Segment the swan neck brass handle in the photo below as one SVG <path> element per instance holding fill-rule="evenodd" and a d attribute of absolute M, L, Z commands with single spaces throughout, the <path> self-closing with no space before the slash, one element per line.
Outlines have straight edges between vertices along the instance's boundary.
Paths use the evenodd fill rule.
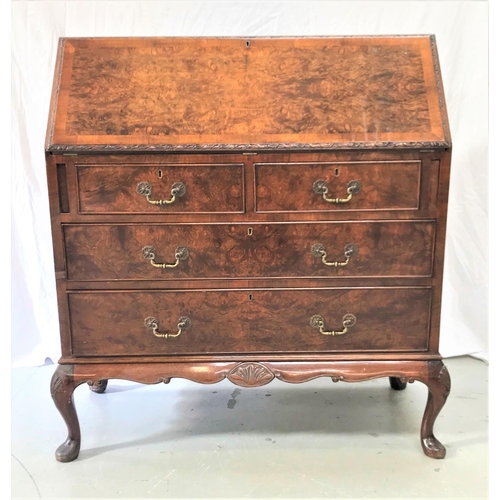
<path fill-rule="evenodd" d="M 359 194 L 361 190 L 362 186 L 361 182 L 358 180 L 352 180 L 348 183 L 347 188 L 347 197 L 343 198 L 332 198 L 328 197 L 329 189 L 325 180 L 316 180 L 313 184 L 313 192 L 318 195 L 322 196 L 324 200 L 330 203 L 340 204 L 349 202 L 353 196 Z"/>
<path fill-rule="evenodd" d="M 144 324 L 147 329 L 152 331 L 155 336 L 161 338 L 170 338 L 177 337 L 185 330 L 191 327 L 192 323 L 189 317 L 185 316 L 181 316 L 178 320 L 177 329 L 178 329 L 177 333 L 167 333 L 169 332 L 161 333 L 158 332 L 159 325 L 159 321 L 154 317 L 149 317 L 144 320 Z"/>
<path fill-rule="evenodd" d="M 155 205 L 168 205 L 173 203 L 176 199 L 181 197 L 185 195 L 187 190 L 185 184 L 181 182 L 176 182 L 172 185 L 171 192 L 171 198 L 167 200 L 153 200 L 150 198 L 152 194 L 152 187 L 150 183 L 146 182 L 140 182 L 136 188 L 138 194 L 145 197 L 148 203 Z"/>
<path fill-rule="evenodd" d="M 146 246 L 142 248 L 142 254 L 144 259 L 149 260 L 151 265 L 156 268 L 163 268 L 161 269 L 169 268 L 173 268 L 177 267 L 181 260 L 186 260 L 189 255 L 189 251 L 187 247 L 182 246 L 178 246 L 175 251 L 174 256 L 176 260 L 174 264 L 164 263 L 159 263 L 155 262 L 156 256 L 156 249 L 151 246 Z"/>
<path fill-rule="evenodd" d="M 311 317 L 310 321 L 310 325 L 314 328 L 319 330 L 321 334 L 335 336 L 342 335 L 347 333 L 349 328 L 353 327 L 356 323 L 357 320 L 354 314 L 349 313 L 344 315 L 342 325 L 343 325 L 343 329 L 339 331 L 328 331 L 324 330 L 325 324 L 323 317 L 319 315 L 315 315 Z"/>
<path fill-rule="evenodd" d="M 315 243 L 311 248 L 311 252 L 314 257 L 321 257 L 322 263 L 328 266 L 341 267 L 347 266 L 351 258 L 358 254 L 359 249 L 357 245 L 350 243 L 344 247 L 344 251 L 345 261 L 340 262 L 336 261 L 332 262 L 327 261 L 327 253 L 326 249 L 323 245 L 319 243 Z"/>

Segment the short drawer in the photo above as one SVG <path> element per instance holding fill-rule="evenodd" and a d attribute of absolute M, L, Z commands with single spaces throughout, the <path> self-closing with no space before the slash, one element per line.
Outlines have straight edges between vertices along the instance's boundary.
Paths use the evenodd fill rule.
<path fill-rule="evenodd" d="M 335 352 L 354 351 L 373 352 L 426 351 L 428 346 L 431 288 L 355 288 L 214 290 L 98 292 L 69 292 L 72 344 L 72 351 L 74 356 L 100 356 L 229 353 Z"/>
<path fill-rule="evenodd" d="M 144 214 L 195 213 L 244 213 L 244 164 L 182 164 L 157 164 L 152 166 L 125 164 L 76 165 L 78 185 L 79 213 L 117 214 L 140 213 Z"/>
<path fill-rule="evenodd" d="M 68 280 L 74 281 L 207 279 L 317 277 L 431 277 L 436 223 L 432 221 L 371 221 L 367 222 L 327 222 L 247 224 L 180 224 L 120 225 L 114 224 L 64 225 Z"/>
<path fill-rule="evenodd" d="M 335 211 L 418 210 L 420 203 L 421 160 L 410 161 L 346 162 L 258 163 L 254 164 L 255 174 L 255 204 L 257 212 L 324 212 Z"/>

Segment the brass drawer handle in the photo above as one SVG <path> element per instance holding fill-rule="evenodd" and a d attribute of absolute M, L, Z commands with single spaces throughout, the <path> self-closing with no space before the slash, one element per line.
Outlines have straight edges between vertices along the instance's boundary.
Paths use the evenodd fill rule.
<path fill-rule="evenodd" d="M 177 326 L 178 330 L 176 334 L 170 333 L 158 333 L 159 323 L 157 319 L 153 317 L 149 317 L 144 320 L 144 324 L 147 329 L 152 330 L 152 333 L 157 337 L 164 338 L 168 338 L 177 337 L 181 334 L 183 330 L 189 329 L 191 327 L 192 323 L 189 317 L 185 316 L 181 316 L 178 320 Z"/>
<path fill-rule="evenodd" d="M 347 187 L 347 191 L 348 195 L 346 198 L 331 198 L 327 197 L 329 190 L 326 181 L 322 180 L 316 180 L 313 184 L 313 189 L 314 193 L 322 196 L 324 200 L 330 203 L 336 203 L 336 204 L 349 202 L 353 196 L 359 194 L 361 190 L 362 186 L 361 182 L 358 180 L 352 180 L 348 183 Z"/>
<path fill-rule="evenodd" d="M 168 200 L 151 200 L 150 197 L 152 194 L 152 187 L 150 183 L 146 182 L 140 182 L 137 186 L 136 190 L 139 195 L 146 197 L 147 202 L 154 205 L 163 205 L 172 204 L 179 196 L 179 198 L 185 195 L 187 190 L 185 184 L 181 182 L 176 182 L 172 185 L 171 192 L 171 198 Z"/>
<path fill-rule="evenodd" d="M 178 246 L 175 251 L 174 256 L 176 260 L 174 264 L 163 263 L 159 263 L 155 262 L 156 255 L 156 251 L 154 247 L 150 246 L 146 246 L 142 248 L 142 254 L 145 259 L 150 261 L 151 265 L 157 268 L 176 268 L 181 260 L 186 260 L 189 255 L 189 251 L 187 247 L 182 246 Z"/>
<path fill-rule="evenodd" d="M 327 335 L 332 335 L 334 336 L 346 334 L 349 328 L 353 327 L 356 323 L 357 320 L 354 314 L 349 313 L 343 316 L 343 330 L 339 331 L 324 331 L 324 320 L 321 315 L 316 315 L 312 316 L 310 320 L 310 324 L 313 328 L 318 329 L 322 334 Z"/>
<path fill-rule="evenodd" d="M 333 261 L 335 262 L 329 262 L 326 260 L 327 256 L 326 248 L 321 243 L 316 243 L 311 247 L 311 252 L 314 257 L 321 257 L 323 264 L 328 266 L 341 267 L 346 266 L 349 262 L 351 257 L 357 255 L 359 249 L 357 245 L 351 243 L 347 244 L 344 248 L 344 255 L 346 260 L 342 262 Z"/>

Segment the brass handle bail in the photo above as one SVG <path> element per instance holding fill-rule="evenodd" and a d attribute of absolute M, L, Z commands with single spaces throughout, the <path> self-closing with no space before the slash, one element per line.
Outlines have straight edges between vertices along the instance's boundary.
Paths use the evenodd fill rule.
<path fill-rule="evenodd" d="M 156 249 L 151 246 L 146 246 L 142 248 L 142 254 L 144 259 L 149 260 L 153 267 L 165 269 L 166 268 L 176 268 L 181 260 L 186 260 L 189 255 L 189 251 L 187 247 L 183 246 L 178 246 L 175 251 L 174 256 L 176 260 L 174 264 L 164 263 L 159 263 L 155 262 L 156 254 Z"/>
<path fill-rule="evenodd" d="M 347 192 L 348 196 L 345 198 L 328 198 L 329 189 L 325 180 L 316 180 L 313 184 L 313 192 L 318 195 L 322 196 L 325 201 L 336 204 L 345 203 L 349 202 L 353 196 L 359 194 L 361 191 L 362 185 L 359 180 L 352 180 L 348 183 L 347 188 Z"/>
<path fill-rule="evenodd" d="M 328 266 L 341 267 L 347 266 L 351 258 L 357 254 L 359 250 L 357 245 L 351 243 L 347 244 L 344 248 L 344 255 L 346 259 L 345 261 L 341 262 L 336 261 L 332 262 L 327 261 L 327 252 L 325 247 L 320 243 L 316 243 L 311 247 L 311 252 L 314 257 L 321 257 L 323 264 Z"/>
<path fill-rule="evenodd" d="M 344 329 L 340 331 L 324 331 L 325 323 L 323 317 L 319 315 L 315 315 L 311 317 L 310 321 L 310 325 L 314 328 L 319 330 L 321 334 L 335 336 L 342 335 L 347 333 L 349 328 L 353 327 L 356 323 L 357 320 L 354 314 L 349 313 L 344 315 L 342 324 Z"/>
<path fill-rule="evenodd" d="M 170 338 L 177 337 L 181 335 L 182 331 L 191 328 L 192 323 L 189 317 L 185 316 L 181 316 L 178 320 L 177 326 L 178 330 L 176 334 L 167 332 L 163 333 L 158 333 L 159 324 L 158 320 L 154 317 L 149 317 L 144 320 L 144 324 L 147 329 L 152 330 L 152 332 L 156 337 L 165 338 Z"/>
<path fill-rule="evenodd" d="M 168 200 L 153 200 L 149 197 L 152 195 L 152 185 L 148 182 L 140 182 L 136 188 L 138 194 L 142 196 L 146 197 L 147 202 L 154 205 L 165 205 L 172 204 L 176 199 L 181 197 L 185 195 L 187 190 L 185 184 L 181 182 L 176 182 L 172 185 L 171 192 L 171 198 Z"/>

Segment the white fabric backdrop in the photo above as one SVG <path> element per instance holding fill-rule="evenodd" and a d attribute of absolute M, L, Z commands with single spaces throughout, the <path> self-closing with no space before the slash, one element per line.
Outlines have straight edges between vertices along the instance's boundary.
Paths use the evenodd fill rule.
<path fill-rule="evenodd" d="M 488 27 L 486 2 L 326 1 L 280 1 L 256 2 L 248 0 L 199 2 L 183 1 L 69 1 L 13 1 L 12 8 L 12 358 L 15 366 L 43 364 L 47 356 L 56 362 L 60 354 L 57 312 L 50 226 L 44 159 L 44 139 L 58 38 L 74 36 L 223 36 L 399 34 L 436 34 L 452 133 L 453 150 L 440 351 L 445 356 L 472 354 L 487 360 L 487 244 L 487 189 L 488 185 L 487 146 L 488 83 L 487 79 Z"/>

